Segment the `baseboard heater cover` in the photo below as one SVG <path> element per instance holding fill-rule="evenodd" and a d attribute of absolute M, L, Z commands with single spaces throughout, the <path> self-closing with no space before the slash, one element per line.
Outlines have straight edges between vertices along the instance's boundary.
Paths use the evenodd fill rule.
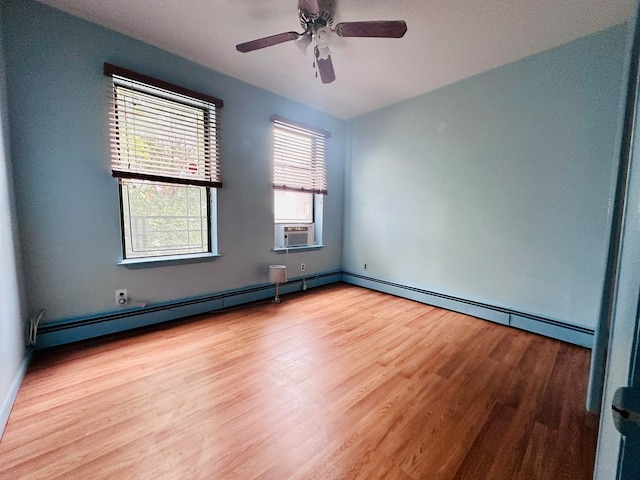
<path fill-rule="evenodd" d="M 589 348 L 593 346 L 594 330 L 588 328 L 514 310 L 490 305 L 444 294 L 349 272 L 343 272 L 343 282 L 364 287 L 446 309 L 528 331 Z"/>
<path fill-rule="evenodd" d="M 274 291 L 274 284 L 265 284 L 177 301 L 91 316 L 66 319 L 43 323 L 38 330 L 36 349 L 48 348 L 100 336 L 148 326 L 204 313 L 216 311 L 270 298 Z M 305 277 L 307 289 L 342 281 L 342 271 L 318 274 Z M 302 290 L 302 277 L 293 279 L 280 286 L 280 295 Z"/>
<path fill-rule="evenodd" d="M 273 295 L 274 285 L 266 284 L 173 302 L 88 317 L 66 319 L 42 324 L 38 334 L 36 349 L 47 348 L 114 333 L 148 326 L 204 313 L 216 311 L 266 299 Z M 305 278 L 307 289 L 341 281 L 461 313 L 539 334 L 592 349 L 594 331 L 588 328 L 509 309 L 503 308 L 349 272 L 329 272 Z M 280 286 L 280 294 L 286 294 L 302 290 L 302 278 L 295 278 Z"/>

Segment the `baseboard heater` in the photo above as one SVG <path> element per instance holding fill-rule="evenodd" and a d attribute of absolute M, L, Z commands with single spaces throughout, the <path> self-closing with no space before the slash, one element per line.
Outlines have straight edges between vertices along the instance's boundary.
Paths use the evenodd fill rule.
<path fill-rule="evenodd" d="M 177 301 L 91 316 L 42 323 L 38 330 L 36 350 L 65 344 L 109 334 L 179 319 L 195 315 L 222 310 L 269 298 L 274 295 L 274 285 L 266 284 L 233 290 Z M 307 289 L 341 281 L 343 272 L 328 272 L 304 277 Z M 302 290 L 303 277 L 293 279 L 280 285 L 280 294 L 286 294 Z"/>
<path fill-rule="evenodd" d="M 343 272 L 343 281 L 352 284 L 394 295 L 465 314 L 539 334 L 592 349 L 594 330 L 589 328 L 510 309 L 491 305 L 440 293 L 349 272 Z"/>
<path fill-rule="evenodd" d="M 148 326 L 200 314 L 222 310 L 266 299 L 273 295 L 274 285 L 266 284 L 234 290 L 178 301 L 92 316 L 54 321 L 41 324 L 38 333 L 36 347 L 38 349 L 61 345 L 100 336 Z M 588 328 L 511 309 L 498 307 L 466 299 L 348 272 L 329 272 L 305 277 L 307 289 L 341 281 L 363 287 L 473 316 L 590 348 L 593 344 L 594 331 Z M 295 278 L 280 286 L 280 294 L 286 294 L 302 290 L 302 278 Z"/>

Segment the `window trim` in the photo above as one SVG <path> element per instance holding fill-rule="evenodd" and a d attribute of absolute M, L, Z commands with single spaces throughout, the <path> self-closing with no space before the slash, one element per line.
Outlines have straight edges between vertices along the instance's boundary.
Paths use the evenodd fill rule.
<path fill-rule="evenodd" d="M 137 82 L 147 84 L 158 88 L 176 93 L 184 96 L 191 97 L 213 104 L 218 108 L 223 108 L 224 104 L 223 100 L 216 97 L 193 90 L 177 85 L 143 74 L 105 62 L 103 66 L 104 75 L 109 76 L 115 75 L 128 78 Z"/>
<path fill-rule="evenodd" d="M 203 261 L 210 261 L 222 256 L 220 253 L 207 252 L 207 253 L 188 254 L 150 257 L 144 257 L 123 259 L 115 263 L 118 265 L 130 268 L 136 268 L 153 267 L 174 264 L 199 263 Z"/>

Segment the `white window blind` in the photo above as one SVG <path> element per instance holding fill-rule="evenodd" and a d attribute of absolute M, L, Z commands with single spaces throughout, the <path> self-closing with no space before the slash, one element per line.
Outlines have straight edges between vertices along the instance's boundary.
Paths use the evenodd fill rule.
<path fill-rule="evenodd" d="M 219 110 L 222 106 L 222 101 L 213 97 L 186 89 L 109 64 L 104 63 L 104 74 L 110 77 L 110 100 L 109 125 L 111 144 L 111 164 L 113 177 L 155 181 L 178 184 L 212 187 L 221 187 L 219 136 L 220 127 Z"/>
<path fill-rule="evenodd" d="M 326 138 L 330 137 L 330 132 L 309 128 L 275 116 L 271 118 L 273 123 L 274 144 L 273 187 L 277 189 L 323 194 L 327 194 L 326 164 L 325 157 L 325 144 Z"/>

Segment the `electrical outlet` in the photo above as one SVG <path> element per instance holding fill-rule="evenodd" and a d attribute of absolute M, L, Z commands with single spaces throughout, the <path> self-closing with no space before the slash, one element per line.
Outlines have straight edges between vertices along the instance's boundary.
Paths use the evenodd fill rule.
<path fill-rule="evenodd" d="M 367 270 L 368 266 L 367 268 L 367 264 L 364 264 L 364 270 Z"/>
<path fill-rule="evenodd" d="M 300 269 L 301 271 L 305 271 L 305 263 L 301 263 Z"/>
<path fill-rule="evenodd" d="M 127 289 L 119 289 L 115 291 L 115 301 L 117 305 L 122 306 L 126 305 L 128 302 L 128 294 Z"/>

